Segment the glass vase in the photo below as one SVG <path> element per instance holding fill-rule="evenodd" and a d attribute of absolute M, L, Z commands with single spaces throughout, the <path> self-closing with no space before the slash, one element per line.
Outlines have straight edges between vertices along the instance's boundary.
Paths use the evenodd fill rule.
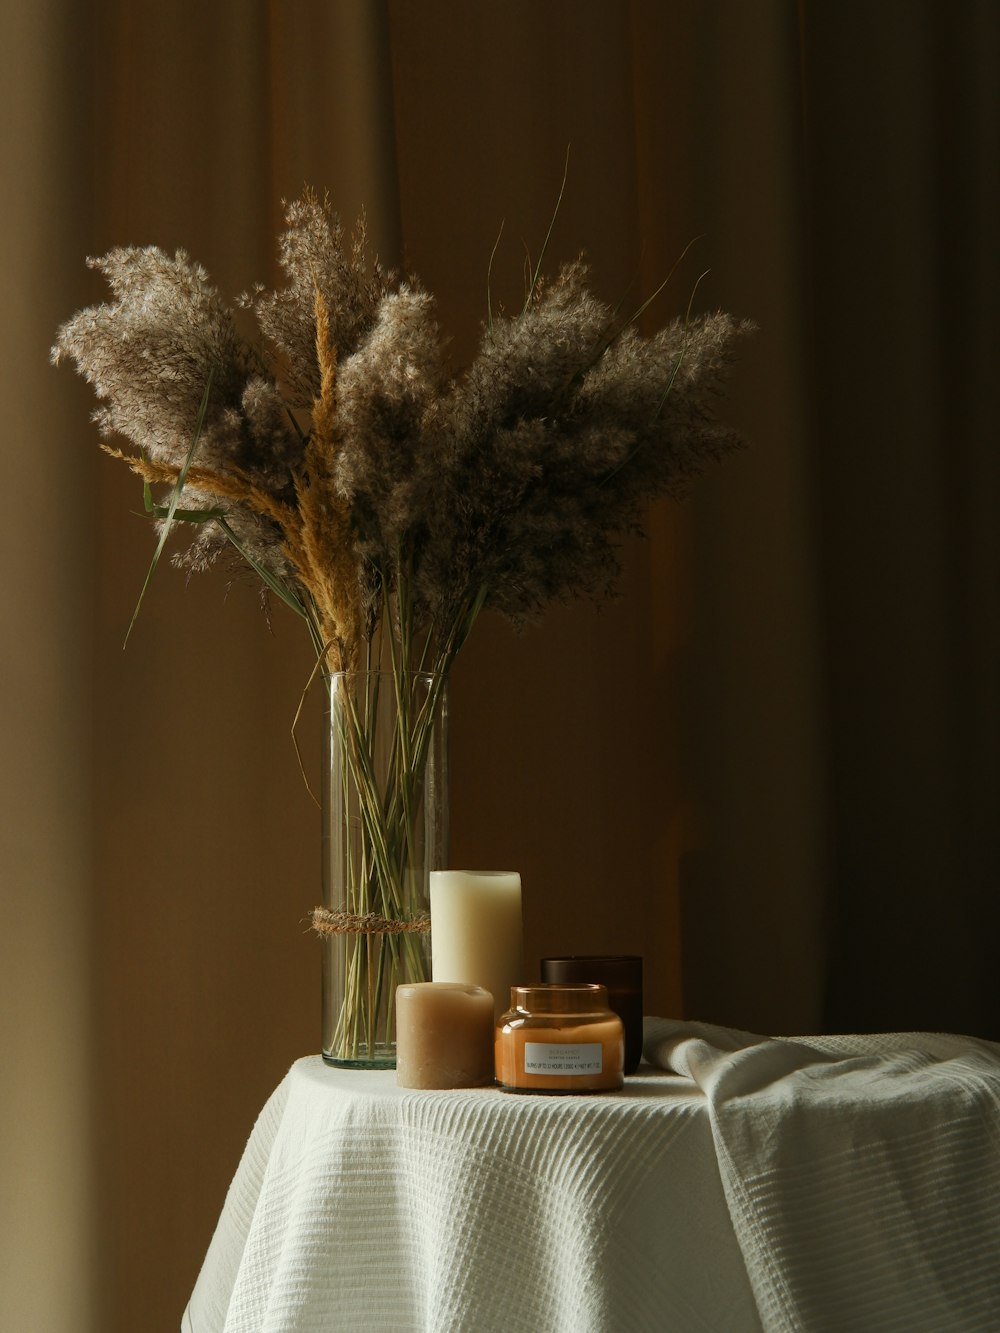
<path fill-rule="evenodd" d="M 430 980 L 429 872 L 447 864 L 446 680 L 433 674 L 383 672 L 335 673 L 328 678 L 322 797 L 323 839 L 323 917 L 322 1050 L 327 1063 L 354 1068 L 395 1068 L 395 991 L 398 984 Z"/>

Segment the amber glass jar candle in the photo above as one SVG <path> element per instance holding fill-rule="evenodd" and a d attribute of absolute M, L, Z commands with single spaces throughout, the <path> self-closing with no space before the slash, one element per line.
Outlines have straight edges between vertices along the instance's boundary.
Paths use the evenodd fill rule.
<path fill-rule="evenodd" d="M 546 1093 L 578 1093 L 620 1089 L 623 1085 L 624 1038 L 621 1019 L 609 1009 L 607 987 L 597 984 L 543 984 L 511 988 L 511 1008 L 501 1017 L 496 1030 L 495 1067 L 497 1080 L 502 1087 L 516 1091 Z"/>

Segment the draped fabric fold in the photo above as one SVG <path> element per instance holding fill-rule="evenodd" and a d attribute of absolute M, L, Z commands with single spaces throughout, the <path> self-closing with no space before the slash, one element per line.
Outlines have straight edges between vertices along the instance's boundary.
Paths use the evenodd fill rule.
<path fill-rule="evenodd" d="M 970 1037 L 922 1033 L 847 1035 L 776 1039 L 699 1024 L 647 1018 L 644 1052 L 649 1062 L 690 1079 L 705 1095 L 723 1186 L 764 1329 L 777 1333 L 813 1327 L 846 1331 L 860 1328 L 990 1333 L 1000 1318 L 1000 1274 L 994 1261 L 1000 1191 L 1000 1045 Z"/>

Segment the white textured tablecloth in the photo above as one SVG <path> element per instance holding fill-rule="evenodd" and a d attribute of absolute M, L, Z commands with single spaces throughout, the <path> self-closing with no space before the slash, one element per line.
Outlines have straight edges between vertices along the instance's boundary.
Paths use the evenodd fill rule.
<path fill-rule="evenodd" d="M 397 1089 L 394 1074 L 333 1070 L 317 1056 L 297 1061 L 260 1114 L 232 1186 L 183 1322 L 184 1333 L 296 1333 L 300 1330 L 374 1330 L 481 1333 L 746 1333 L 797 1330 L 837 1333 L 985 1333 L 1000 1330 L 1000 1047 L 967 1039 L 926 1036 L 774 1040 L 702 1026 L 647 1019 L 646 1064 L 619 1095 L 559 1098 L 518 1096 L 494 1090 L 419 1092 Z"/>
<path fill-rule="evenodd" d="M 645 1056 L 690 1078 L 705 1094 L 721 1176 L 763 1325 L 769 1333 L 813 1333 L 996 1333 L 1000 1328 L 1000 1045 L 964 1037 L 923 1033 L 771 1039 L 702 1025 L 653 1019 L 646 1024 Z"/>
<path fill-rule="evenodd" d="M 625 1093 L 561 1098 L 522 1096 L 493 1090 L 409 1092 L 396 1087 L 394 1073 L 335 1071 L 316 1057 L 299 1060 L 262 1110 L 229 1193 L 184 1322 L 185 1333 L 288 1333 L 304 1330 L 422 1330 L 444 1333 L 582 1333 L 669 1328 L 739 1333 L 758 1329 L 752 1296 L 719 1178 L 703 1096 L 688 1080 L 655 1069 L 629 1080 Z"/>

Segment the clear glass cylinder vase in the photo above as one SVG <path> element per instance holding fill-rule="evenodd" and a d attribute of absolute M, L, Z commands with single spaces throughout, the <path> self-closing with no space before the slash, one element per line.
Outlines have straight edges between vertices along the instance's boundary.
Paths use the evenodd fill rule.
<path fill-rule="evenodd" d="M 446 866 L 448 817 L 445 678 L 425 673 L 339 672 L 328 677 L 323 770 L 323 931 L 322 1050 L 328 1064 L 358 1068 L 395 1067 L 395 991 L 398 984 L 430 980 L 429 872 Z"/>

